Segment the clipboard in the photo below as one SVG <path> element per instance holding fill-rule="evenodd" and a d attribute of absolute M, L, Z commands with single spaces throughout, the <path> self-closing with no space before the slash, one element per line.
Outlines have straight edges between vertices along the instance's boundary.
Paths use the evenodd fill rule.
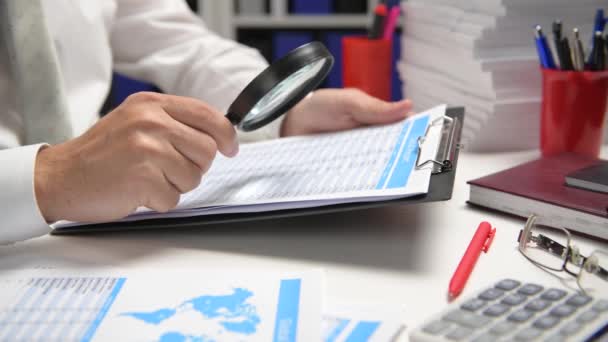
<path fill-rule="evenodd" d="M 461 138 L 465 115 L 465 109 L 461 107 L 448 108 L 445 116 L 431 125 L 443 124 L 442 138 L 436 158 L 431 160 L 420 160 L 420 153 L 415 167 L 426 167 L 433 164 L 433 170 L 428 193 L 411 197 L 383 201 L 348 203 L 309 208 L 281 210 L 255 213 L 249 213 L 223 214 L 182 218 L 155 219 L 132 222 L 122 222 L 98 224 L 61 228 L 52 231 L 51 235 L 68 235 L 94 233 L 107 233 L 125 231 L 195 227 L 205 225 L 263 220 L 322 214 L 382 207 L 392 205 L 405 205 L 445 201 L 451 200 L 454 186 L 459 154 L 462 147 Z M 419 151 L 424 149 L 424 136 L 418 140 Z"/>

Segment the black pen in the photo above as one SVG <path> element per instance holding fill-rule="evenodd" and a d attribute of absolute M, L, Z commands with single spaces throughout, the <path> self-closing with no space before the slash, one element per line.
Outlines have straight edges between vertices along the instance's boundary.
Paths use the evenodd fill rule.
<path fill-rule="evenodd" d="M 598 54 L 597 59 L 596 70 L 601 71 L 605 70 L 606 68 L 606 54 L 605 49 L 608 42 L 607 43 L 603 36 L 602 38 L 601 32 L 600 32 L 598 41 L 600 45 L 598 49 Z"/>
<path fill-rule="evenodd" d="M 575 71 L 584 71 L 585 67 L 585 56 L 584 47 L 580 38 L 579 28 L 574 28 L 573 31 L 574 35 L 574 39 L 572 49 L 572 58 Z"/>
<path fill-rule="evenodd" d="M 560 69 L 564 70 L 564 53 L 562 44 L 561 39 L 562 41 L 562 22 L 559 20 L 557 20 L 553 22 L 553 26 L 552 27 L 554 44 L 559 62 L 560 65 Z"/>
<path fill-rule="evenodd" d="M 371 29 L 368 34 L 368 38 L 373 40 L 377 40 L 383 37 L 385 19 L 386 19 L 388 12 L 386 4 L 378 4 L 374 11 L 374 16 L 372 25 Z"/>
<path fill-rule="evenodd" d="M 567 37 L 563 37 L 560 42 L 563 57 L 560 63 L 561 63 L 561 70 L 571 71 L 574 70 L 573 59 L 572 61 L 570 45 Z"/>
<path fill-rule="evenodd" d="M 553 28 L 554 40 L 556 41 L 560 41 L 562 37 L 562 24 L 561 20 L 557 20 L 553 22 L 552 30 Z"/>
<path fill-rule="evenodd" d="M 608 33 L 606 33 L 603 40 L 603 44 L 605 49 L 604 54 L 604 70 L 608 70 Z"/>
<path fill-rule="evenodd" d="M 605 63 L 604 40 L 602 36 L 602 31 L 596 31 L 594 35 L 593 44 L 593 48 L 590 54 L 589 62 L 586 68 L 591 71 L 600 71 L 604 69 Z"/>

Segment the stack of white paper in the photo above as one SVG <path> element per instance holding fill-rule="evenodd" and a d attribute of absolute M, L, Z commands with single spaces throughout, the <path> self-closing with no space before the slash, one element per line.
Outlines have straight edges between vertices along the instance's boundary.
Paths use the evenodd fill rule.
<path fill-rule="evenodd" d="M 417 109 L 427 108 L 435 103 L 466 106 L 467 115 L 462 140 L 469 149 L 486 151 L 526 149 L 539 146 L 541 81 L 540 68 L 534 42 L 534 27 L 540 23 L 551 38 L 551 24 L 556 19 L 563 19 L 565 32 L 570 37 L 573 27 L 579 27 L 585 37 L 590 37 L 595 10 L 606 5 L 606 0 L 409 0 L 403 3 L 405 17 L 402 58 L 398 66 L 405 88 L 404 93 L 413 100 Z"/>

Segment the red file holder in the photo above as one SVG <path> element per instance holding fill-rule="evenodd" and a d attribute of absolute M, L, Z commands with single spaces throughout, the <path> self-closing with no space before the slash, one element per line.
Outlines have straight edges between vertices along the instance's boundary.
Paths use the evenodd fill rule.
<path fill-rule="evenodd" d="M 373 96 L 387 101 L 391 101 L 392 63 L 392 40 L 371 40 L 365 37 L 344 37 L 343 42 L 343 82 L 345 88 L 357 88 Z"/>
<path fill-rule="evenodd" d="M 543 156 L 550 156 L 565 152 L 574 152 L 579 154 L 598 158 L 602 144 L 608 91 L 608 71 L 592 72 L 579 72 L 542 69 L 543 81 L 543 92 L 541 122 L 541 148 Z"/>

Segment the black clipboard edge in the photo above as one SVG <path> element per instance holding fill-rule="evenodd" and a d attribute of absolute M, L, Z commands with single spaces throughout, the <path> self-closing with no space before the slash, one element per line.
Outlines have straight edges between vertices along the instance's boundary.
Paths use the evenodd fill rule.
<path fill-rule="evenodd" d="M 428 194 L 385 201 L 350 203 L 310 208 L 294 209 L 256 213 L 207 215 L 184 218 L 155 219 L 135 222 L 124 222 L 97 224 L 64 228 L 52 231 L 51 235 L 68 235 L 98 233 L 106 233 L 130 231 L 175 228 L 190 228 L 205 225 L 276 219 L 323 214 L 383 207 L 391 205 L 398 205 L 419 204 L 433 202 L 447 201 L 451 199 L 454 186 L 460 149 L 460 140 L 464 123 L 465 111 L 464 107 L 454 107 L 447 110 L 446 115 L 458 122 L 451 148 L 451 170 L 432 175 Z"/>

